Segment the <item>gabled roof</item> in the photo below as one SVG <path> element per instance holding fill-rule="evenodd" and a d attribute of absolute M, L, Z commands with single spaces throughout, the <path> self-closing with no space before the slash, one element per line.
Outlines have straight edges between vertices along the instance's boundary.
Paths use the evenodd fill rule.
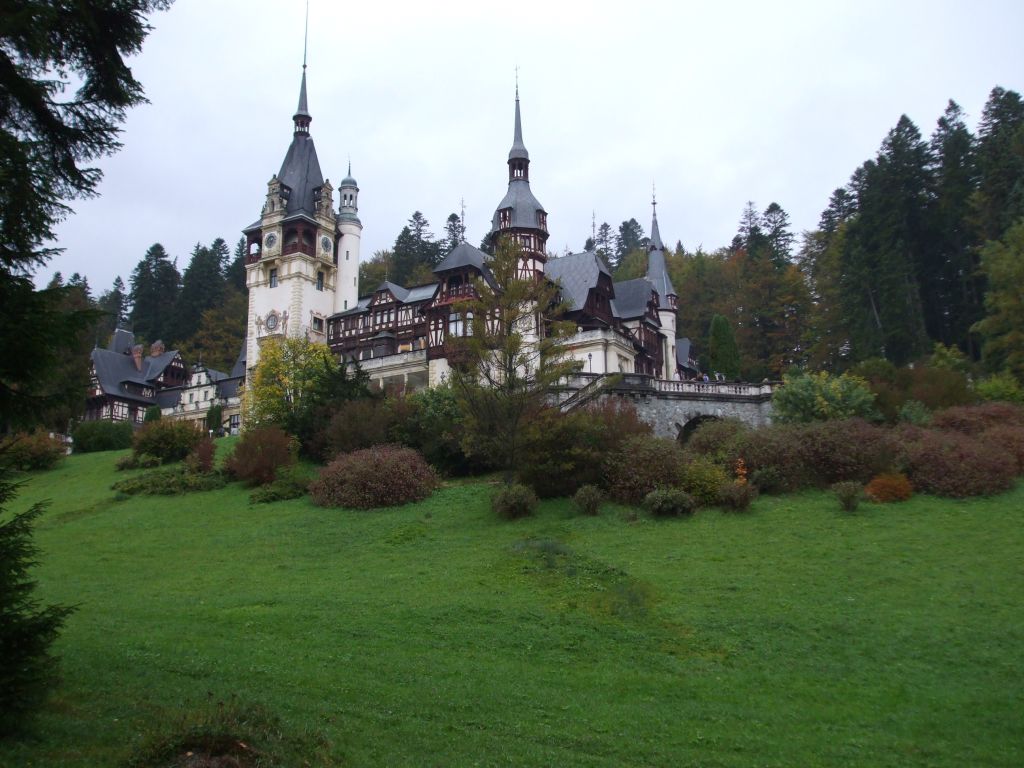
<path fill-rule="evenodd" d="M 389 281 L 384 281 L 378 287 L 375 292 L 388 291 L 394 296 L 397 301 L 401 302 L 405 302 L 409 291 L 405 288 Z"/>
<path fill-rule="evenodd" d="M 142 371 L 136 369 L 133 357 L 129 354 L 124 354 L 105 349 L 97 348 L 91 352 L 91 359 L 96 377 L 102 390 L 106 394 L 151 404 L 156 400 L 128 391 L 128 385 L 147 386 L 155 386 L 155 381 L 178 355 L 177 351 L 166 352 L 156 357 L 147 356 L 142 358 Z"/>
<path fill-rule="evenodd" d="M 231 370 L 231 377 L 244 377 L 246 373 L 247 342 L 247 338 L 243 338 L 239 355 Z"/>
<path fill-rule="evenodd" d="M 340 317 L 366 313 L 373 296 L 372 294 L 359 298 L 356 306 L 336 314 Z"/>
<path fill-rule="evenodd" d="M 685 337 L 676 340 L 676 352 L 677 364 L 686 367 L 690 367 L 690 359 L 692 355 L 691 350 L 691 344 L 690 339 Z"/>
<path fill-rule="evenodd" d="M 632 319 L 644 316 L 647 312 L 653 288 L 651 282 L 646 278 L 639 278 L 631 280 L 614 283 L 615 298 L 612 303 L 615 315 L 621 319 Z"/>
<path fill-rule="evenodd" d="M 611 272 L 601 257 L 595 251 L 587 251 L 577 254 L 572 254 L 549 260 L 545 268 L 546 276 L 561 285 L 562 298 L 569 306 L 570 311 L 581 310 L 585 306 L 589 291 L 597 285 L 601 273 L 611 276 Z"/>
<path fill-rule="evenodd" d="M 217 382 L 217 393 L 218 397 L 225 399 L 237 396 L 240 389 L 244 381 L 244 376 L 242 377 L 229 377 Z"/>
<path fill-rule="evenodd" d="M 440 283 L 430 283 L 423 285 L 414 287 L 409 289 L 404 303 L 413 303 L 431 299 L 435 295 Z"/>
<path fill-rule="evenodd" d="M 107 346 L 107 350 L 120 354 L 126 354 L 130 352 L 134 344 L 134 336 L 133 332 L 126 329 L 118 328 L 112 334 Z"/>

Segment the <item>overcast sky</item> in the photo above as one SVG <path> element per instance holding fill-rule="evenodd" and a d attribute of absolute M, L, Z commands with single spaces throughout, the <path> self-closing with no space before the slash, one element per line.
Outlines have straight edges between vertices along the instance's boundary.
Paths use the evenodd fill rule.
<path fill-rule="evenodd" d="M 324 175 L 337 187 L 350 157 L 359 185 L 363 259 L 390 246 L 414 209 L 424 212 L 436 234 L 464 198 L 469 241 L 478 244 L 507 185 L 506 156 L 512 141 L 515 73 L 518 64 L 525 144 L 531 155 L 531 188 L 549 213 L 550 251 L 581 250 L 594 216 L 614 226 L 633 216 L 649 230 L 651 185 L 656 183 L 660 230 L 666 243 L 713 249 L 729 243 L 748 199 L 761 211 L 774 200 L 789 212 L 796 232 L 814 227 L 831 194 L 866 159 L 873 157 L 886 133 L 905 112 L 928 137 L 950 98 L 965 108 L 973 131 L 991 87 L 1024 90 L 1024 2 L 983 0 L 952 2 L 565 2 L 344 2 L 311 0 L 308 65 L 311 129 Z M 150 244 L 160 241 L 184 270 L 193 244 L 223 237 L 233 246 L 243 228 L 258 218 L 270 176 L 278 171 L 291 139 L 302 65 L 304 0 L 177 0 L 170 10 L 152 17 L 153 31 L 132 66 L 151 103 L 131 111 L 124 127 L 122 152 L 104 161 L 100 198 L 74 203 L 76 213 L 57 229 L 64 251 L 37 277 L 84 272 L 97 295 L 120 274 L 125 281 Z"/>

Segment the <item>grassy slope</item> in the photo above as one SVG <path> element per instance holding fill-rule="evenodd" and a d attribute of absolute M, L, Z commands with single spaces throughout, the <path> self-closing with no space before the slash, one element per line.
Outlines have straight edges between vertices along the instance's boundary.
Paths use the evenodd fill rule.
<path fill-rule="evenodd" d="M 37 571 L 44 600 L 80 604 L 59 641 L 64 679 L 35 741 L 0 748 L 0 765 L 109 766 L 123 759 L 142 732 L 209 694 L 263 703 L 293 727 L 325 732 L 344 765 L 830 766 L 841 765 L 1017 766 L 1024 763 L 1024 575 L 1020 518 L 1024 487 L 1002 497 L 965 502 L 923 499 L 843 516 L 825 493 L 760 499 L 750 515 L 730 516 L 707 510 L 688 520 L 627 522 L 623 508 L 609 508 L 598 518 L 571 518 L 566 502 L 548 502 L 535 519 L 503 524 L 490 518 L 486 484 L 451 484 L 420 505 L 368 513 L 319 509 L 304 501 L 252 506 L 238 487 L 177 498 L 112 499 L 114 453 L 74 457 L 56 471 L 34 477 L 12 508 L 42 497 L 53 501 L 36 530 L 43 561 Z"/>

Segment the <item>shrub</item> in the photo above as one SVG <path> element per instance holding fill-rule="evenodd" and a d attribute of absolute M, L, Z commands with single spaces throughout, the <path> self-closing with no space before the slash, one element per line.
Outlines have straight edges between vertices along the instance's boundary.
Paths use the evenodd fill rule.
<path fill-rule="evenodd" d="M 874 395 L 865 380 L 852 374 L 833 376 L 824 372 L 784 377 L 784 386 L 774 393 L 772 402 L 774 417 L 780 422 L 806 422 L 823 420 L 844 419 L 855 417 L 870 418 L 875 416 Z"/>
<path fill-rule="evenodd" d="M 1004 402 L 988 402 L 971 406 L 952 407 L 935 414 L 932 424 L 934 428 L 958 432 L 968 435 L 978 435 L 992 427 L 1006 424 L 1024 426 L 1024 407 Z"/>
<path fill-rule="evenodd" d="M 1024 389 L 1012 373 L 1004 372 L 989 377 L 978 382 L 975 386 L 975 391 L 980 398 L 985 401 L 1001 401 L 1024 405 Z"/>
<path fill-rule="evenodd" d="M 328 423 L 323 439 L 325 446 L 323 456 L 330 457 L 388 443 L 392 426 L 383 398 L 364 398 L 344 402 L 339 405 Z"/>
<path fill-rule="evenodd" d="M 907 400 L 901 407 L 898 414 L 898 421 L 904 423 L 908 423 L 920 426 L 927 426 L 931 421 L 931 413 L 927 407 L 921 402 L 917 400 Z"/>
<path fill-rule="evenodd" d="M 687 454 L 702 456 L 723 467 L 733 467 L 737 456 L 736 449 L 739 438 L 749 430 L 743 422 L 733 419 L 708 419 L 701 424 L 685 443 L 685 450 Z"/>
<path fill-rule="evenodd" d="M 305 471 L 297 465 L 280 468 L 277 477 L 271 484 L 259 487 L 250 494 L 250 503 L 268 503 L 300 498 L 308 492 L 310 480 Z"/>
<path fill-rule="evenodd" d="M 144 413 L 144 423 L 146 423 L 160 420 L 162 416 L 161 410 L 158 405 L 152 405 L 147 407 Z"/>
<path fill-rule="evenodd" d="M 832 484 L 832 490 L 842 509 L 847 512 L 855 512 L 864 493 L 864 489 L 860 482 L 846 481 Z"/>
<path fill-rule="evenodd" d="M 889 470 L 893 467 L 899 452 L 899 448 L 890 431 L 857 418 L 838 422 L 809 424 L 795 429 L 793 437 L 796 444 L 794 454 L 780 457 L 782 461 L 795 460 L 800 463 L 807 487 L 825 487 L 835 482 L 848 481 L 866 482 L 876 474 Z"/>
<path fill-rule="evenodd" d="M 910 482 L 906 476 L 900 473 L 885 473 L 877 476 L 870 481 L 864 490 L 866 496 L 873 502 L 880 503 L 898 502 L 907 500 L 912 497 L 913 490 Z"/>
<path fill-rule="evenodd" d="M 295 460 L 290 436 L 278 427 L 271 426 L 253 429 L 245 432 L 225 464 L 226 471 L 234 478 L 243 482 L 250 487 L 269 484 L 274 481 L 278 468 L 292 464 Z"/>
<path fill-rule="evenodd" d="M 580 514 L 592 516 L 596 516 L 599 512 L 604 497 L 600 489 L 594 485 L 583 485 L 575 493 L 572 500 L 575 507 Z"/>
<path fill-rule="evenodd" d="M 717 503 L 719 489 L 730 480 L 728 473 L 721 467 L 702 457 L 698 457 L 684 464 L 680 484 L 680 488 L 693 497 L 696 503 L 705 506 L 709 506 Z"/>
<path fill-rule="evenodd" d="M 989 428 L 982 433 L 979 439 L 984 443 L 1001 447 L 1006 454 L 1016 461 L 1016 471 L 1018 475 L 1024 475 L 1024 427 L 1011 424 L 1005 424 Z"/>
<path fill-rule="evenodd" d="M 531 488 L 521 484 L 513 483 L 504 485 L 492 496 L 491 503 L 492 511 L 500 518 L 508 520 L 516 519 L 532 515 L 539 502 L 537 496 Z"/>
<path fill-rule="evenodd" d="M 916 489 L 939 496 L 961 497 L 994 494 L 1012 487 L 1016 472 L 1016 460 L 1003 452 L 1000 446 L 987 444 L 965 434 L 927 430 L 922 433 L 917 441 L 906 446 L 908 476 Z"/>
<path fill-rule="evenodd" d="M 717 495 L 717 504 L 724 509 L 731 511 L 745 511 L 758 496 L 757 487 L 748 482 L 741 482 L 737 480 L 725 483 L 719 487 Z"/>
<path fill-rule="evenodd" d="M 405 397 L 402 409 L 406 415 L 391 429 L 395 441 L 420 451 L 431 466 L 446 474 L 463 475 L 478 471 L 483 467 L 479 462 L 467 456 L 461 447 L 464 434 L 463 415 L 454 392 L 450 385 L 429 388 Z M 399 409 L 391 408 L 392 414 Z"/>
<path fill-rule="evenodd" d="M 74 453 L 83 453 L 125 449 L 130 447 L 132 443 L 133 429 L 130 423 L 105 421 L 88 421 L 79 423 L 72 432 Z"/>
<path fill-rule="evenodd" d="M 158 458 L 165 463 L 179 461 L 185 458 L 203 437 L 203 433 L 197 430 L 192 422 L 173 420 L 158 420 L 145 423 L 135 434 L 132 441 L 132 450 L 136 455 L 147 454 Z"/>
<path fill-rule="evenodd" d="M 65 447 L 63 443 L 43 432 L 17 434 L 0 442 L 0 459 L 6 466 L 25 471 L 47 470 L 53 468 L 65 455 Z"/>
<path fill-rule="evenodd" d="M 213 470 L 215 451 L 215 447 L 211 438 L 207 435 L 203 435 L 194 447 L 186 459 L 186 465 L 189 471 L 201 474 L 206 474 Z"/>
<path fill-rule="evenodd" d="M 210 407 L 205 420 L 205 425 L 208 430 L 212 430 L 220 435 L 223 428 L 223 407 L 219 404 L 215 404 Z"/>
<path fill-rule="evenodd" d="M 689 494 L 678 488 L 655 489 L 644 496 L 642 505 L 651 514 L 657 517 L 682 516 L 692 514 L 697 506 L 695 499 Z"/>
<path fill-rule="evenodd" d="M 153 468 L 160 466 L 161 462 L 159 458 L 150 454 L 143 453 L 136 457 L 136 467 L 144 469 Z"/>
<path fill-rule="evenodd" d="M 322 470 L 309 489 L 315 503 L 321 506 L 363 508 L 394 506 L 424 499 L 439 485 L 436 475 L 420 453 L 404 446 L 389 444 L 342 454 Z"/>
<path fill-rule="evenodd" d="M 129 454 L 118 459 L 115 463 L 115 470 L 120 471 L 134 469 L 138 468 L 138 458 L 133 454 Z"/>
<path fill-rule="evenodd" d="M 628 439 L 604 460 L 602 482 L 613 498 L 628 504 L 637 504 L 652 490 L 677 486 L 681 480 L 685 461 L 682 451 L 674 441 L 650 436 L 636 436 Z"/>
<path fill-rule="evenodd" d="M 128 495 L 177 495 L 193 492 L 219 489 L 226 485 L 226 478 L 219 473 L 198 474 L 187 470 L 183 465 L 148 472 L 116 482 L 111 486 L 112 490 Z"/>
<path fill-rule="evenodd" d="M 583 485 L 598 485 L 602 479 L 602 464 L 630 437 L 650 435 L 651 427 L 639 419 L 632 405 L 611 402 L 563 414 L 555 407 L 541 412 L 525 431 L 525 446 L 518 472 L 520 481 L 532 487 L 541 498 L 546 498 L 571 495 Z"/>

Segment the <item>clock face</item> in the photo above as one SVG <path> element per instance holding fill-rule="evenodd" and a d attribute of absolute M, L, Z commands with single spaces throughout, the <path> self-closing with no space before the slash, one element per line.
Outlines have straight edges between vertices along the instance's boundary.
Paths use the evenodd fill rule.
<path fill-rule="evenodd" d="M 267 234 L 264 241 L 265 247 L 270 248 L 274 247 L 277 241 L 277 237 L 275 233 L 272 232 Z"/>
<path fill-rule="evenodd" d="M 326 253 L 331 251 L 332 245 L 332 240 L 326 235 L 321 238 L 321 249 Z"/>
<path fill-rule="evenodd" d="M 279 320 L 277 313 L 270 313 L 267 317 L 265 322 L 266 326 L 269 331 L 273 331 L 277 328 Z"/>

